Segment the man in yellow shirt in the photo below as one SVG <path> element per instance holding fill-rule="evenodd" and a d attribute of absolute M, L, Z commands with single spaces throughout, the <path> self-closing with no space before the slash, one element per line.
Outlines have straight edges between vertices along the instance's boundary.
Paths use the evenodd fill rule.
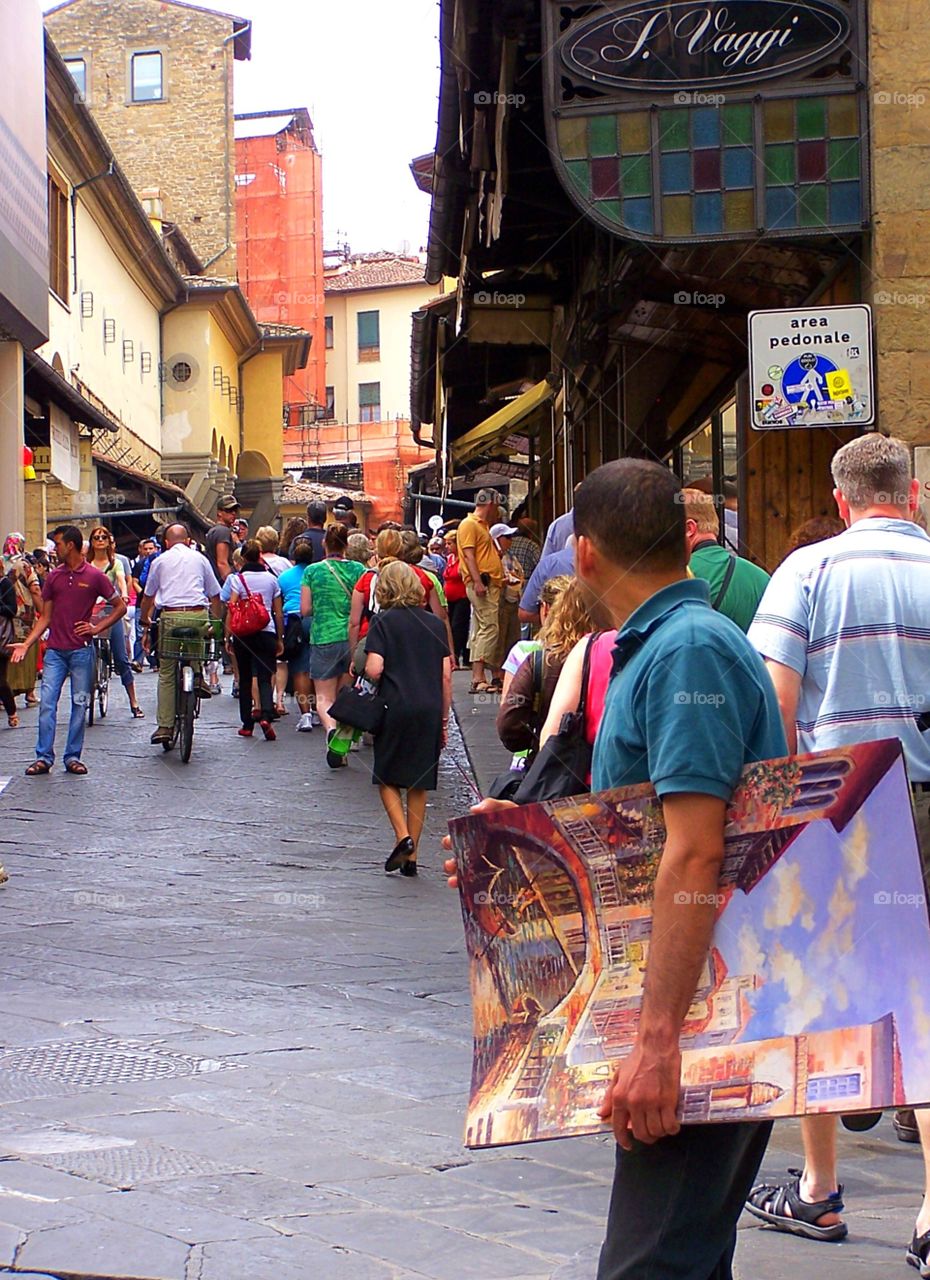
<path fill-rule="evenodd" d="M 470 693 L 478 693 L 495 689 L 496 673 L 493 666 L 499 641 L 499 604 L 504 575 L 501 558 L 490 533 L 490 526 L 499 520 L 499 496 L 493 489 L 482 489 L 477 493 L 475 510 L 461 522 L 456 533 L 462 574 L 471 608 L 471 627 L 469 645 L 473 674 Z M 491 681 L 486 678 L 486 667 L 492 671 Z"/>

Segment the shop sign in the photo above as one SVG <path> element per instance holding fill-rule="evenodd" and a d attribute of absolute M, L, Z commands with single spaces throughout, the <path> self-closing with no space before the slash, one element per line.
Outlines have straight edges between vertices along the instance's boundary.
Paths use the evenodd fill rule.
<path fill-rule="evenodd" d="M 706 89 L 753 83 L 761 79 L 794 75 L 826 58 L 849 38 L 851 27 L 847 11 L 828 0 L 729 0 L 724 3 L 701 3 L 690 0 L 636 0 L 602 12 L 575 27 L 562 45 L 561 58 L 570 72 L 595 82 L 635 90 Z"/>
<path fill-rule="evenodd" d="M 53 404 L 50 408 L 49 421 L 50 445 L 50 471 L 64 486 L 75 491 L 80 489 L 80 443 L 77 427 L 67 414 Z"/>
<path fill-rule="evenodd" d="M 871 308 L 863 304 L 853 306 L 757 311 L 749 315 L 749 355 L 751 386 L 751 425 L 759 430 L 828 426 L 872 426 L 875 421 L 874 381 Z"/>

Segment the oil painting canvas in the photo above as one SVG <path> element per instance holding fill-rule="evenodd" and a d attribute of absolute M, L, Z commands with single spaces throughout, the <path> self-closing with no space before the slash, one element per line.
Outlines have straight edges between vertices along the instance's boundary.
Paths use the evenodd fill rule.
<path fill-rule="evenodd" d="M 930 932 L 910 792 L 900 745 L 895 739 L 748 766 L 728 811 L 713 940 L 682 1034 L 683 1061 L 680 1112 L 683 1123 L 786 1117 L 818 1112 L 856 1112 L 930 1101 Z M 653 881 L 665 838 L 661 802 L 647 785 L 458 819 L 451 824 L 470 965 L 474 1029 L 474 1057 L 465 1142 L 479 1148 L 602 1131 L 597 1111 L 615 1064 L 632 1051 L 650 941 Z"/>

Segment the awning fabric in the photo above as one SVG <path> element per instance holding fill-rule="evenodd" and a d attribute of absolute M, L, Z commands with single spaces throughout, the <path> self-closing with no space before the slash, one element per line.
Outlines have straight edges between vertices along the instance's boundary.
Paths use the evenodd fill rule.
<path fill-rule="evenodd" d="M 514 399 L 452 443 L 452 455 L 455 463 L 464 463 L 507 437 L 521 424 L 555 395 L 558 385 L 556 378 L 551 375 Z"/>

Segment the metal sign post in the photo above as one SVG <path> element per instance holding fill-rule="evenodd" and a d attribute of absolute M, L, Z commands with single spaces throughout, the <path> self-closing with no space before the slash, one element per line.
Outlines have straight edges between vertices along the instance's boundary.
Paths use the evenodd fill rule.
<path fill-rule="evenodd" d="M 756 430 L 827 426 L 873 426 L 876 420 L 871 309 L 865 304 L 751 312 L 749 316 L 749 350 L 751 425 Z"/>

